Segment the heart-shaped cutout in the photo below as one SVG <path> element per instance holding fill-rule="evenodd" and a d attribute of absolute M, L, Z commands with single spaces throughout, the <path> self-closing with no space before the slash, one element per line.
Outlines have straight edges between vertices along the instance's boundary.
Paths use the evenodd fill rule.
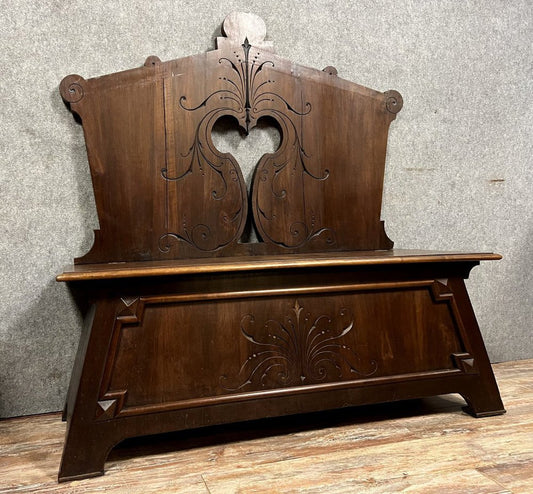
<path fill-rule="evenodd" d="M 236 119 L 229 117 L 222 117 L 214 124 L 211 135 L 212 142 L 219 151 L 225 153 L 231 153 L 239 164 L 248 190 L 250 190 L 254 170 L 259 160 L 264 154 L 273 153 L 279 148 L 281 141 L 281 134 L 276 122 L 272 119 L 265 118 L 261 118 L 247 136 L 238 125 Z"/>

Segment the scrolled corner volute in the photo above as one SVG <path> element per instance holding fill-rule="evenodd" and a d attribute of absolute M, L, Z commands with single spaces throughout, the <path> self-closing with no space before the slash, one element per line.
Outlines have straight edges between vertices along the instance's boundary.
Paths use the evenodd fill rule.
<path fill-rule="evenodd" d="M 70 104 L 77 103 L 84 97 L 85 93 L 84 85 L 86 81 L 83 77 L 76 74 L 72 74 L 65 77 L 61 82 L 59 86 L 59 90 L 62 97 L 65 102 Z"/>
<path fill-rule="evenodd" d="M 395 115 L 402 109 L 403 105 L 403 98 L 399 92 L 395 90 L 389 90 L 384 93 L 385 101 L 385 106 L 387 111 Z"/>

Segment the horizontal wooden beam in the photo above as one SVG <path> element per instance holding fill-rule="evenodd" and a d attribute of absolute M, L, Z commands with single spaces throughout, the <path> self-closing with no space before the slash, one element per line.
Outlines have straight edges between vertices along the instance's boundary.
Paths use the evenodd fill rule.
<path fill-rule="evenodd" d="M 414 250 L 392 250 L 388 251 L 367 251 L 341 252 L 322 254 L 301 254 L 269 256 L 193 259 L 161 261 L 127 262 L 71 265 L 67 267 L 56 279 L 61 282 L 82 281 L 125 278 L 214 273 L 236 272 L 275 269 L 366 266 L 381 265 L 447 262 L 475 262 L 501 259 L 502 255 L 491 253 L 466 253 Z"/>

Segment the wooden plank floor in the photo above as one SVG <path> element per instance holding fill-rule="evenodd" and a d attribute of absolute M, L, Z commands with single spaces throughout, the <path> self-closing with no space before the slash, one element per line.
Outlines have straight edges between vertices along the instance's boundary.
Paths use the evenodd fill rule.
<path fill-rule="evenodd" d="M 65 428 L 58 414 L 26 417 L 0 421 L 0 493 L 110 493 L 274 493 L 278 492 L 377 493 L 533 493 L 533 360 L 495 364 L 494 369 L 507 411 L 506 415 L 475 420 L 461 411 L 462 399 L 453 395 L 425 400 L 374 406 L 177 433 L 129 441 L 113 450 L 106 465 L 106 476 L 58 485 L 56 481 Z"/>

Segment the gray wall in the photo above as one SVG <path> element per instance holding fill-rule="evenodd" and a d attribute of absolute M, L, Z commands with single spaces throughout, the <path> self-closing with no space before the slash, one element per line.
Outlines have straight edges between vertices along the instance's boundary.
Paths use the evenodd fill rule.
<path fill-rule="evenodd" d="M 0 167 L 1 186 L 0 283 L 0 417 L 61 409 L 82 324 L 66 287 L 55 282 L 54 277 L 74 257 L 84 254 L 92 243 L 92 231 L 97 225 L 81 126 L 77 125 L 59 97 L 58 85 L 63 76 L 75 72 L 87 78 L 141 65 L 148 55 L 157 54 L 163 61 L 212 49 L 224 16 L 232 10 L 251 11 L 263 17 L 279 54 L 309 67 L 337 66 L 339 76 L 379 90 L 398 89 L 406 102 L 391 129 L 383 210 L 387 231 L 397 247 L 500 252 L 505 259 L 475 268 L 468 284 L 491 359 L 497 361 L 533 357 L 531 295 L 532 157 L 532 10 L 530 0 L 514 1 L 391 0 L 387 1 L 285 1 L 135 0 L 115 2 L 104 0 L 1 0 Z M 251 164 L 248 142 L 224 131 L 217 140 Z M 256 141 L 267 145 L 273 136 L 266 131 L 255 136 Z"/>

